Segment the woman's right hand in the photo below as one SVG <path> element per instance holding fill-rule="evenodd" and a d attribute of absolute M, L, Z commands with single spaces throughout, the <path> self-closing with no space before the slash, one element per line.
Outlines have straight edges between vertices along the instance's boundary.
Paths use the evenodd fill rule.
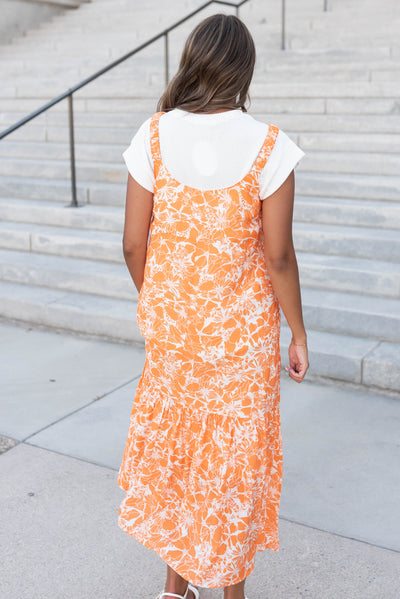
<path fill-rule="evenodd" d="M 308 354 L 308 350 L 307 345 L 296 345 L 292 340 L 289 346 L 288 352 L 289 356 L 289 366 L 286 370 L 291 378 L 297 382 L 301 383 L 309 367 Z"/>

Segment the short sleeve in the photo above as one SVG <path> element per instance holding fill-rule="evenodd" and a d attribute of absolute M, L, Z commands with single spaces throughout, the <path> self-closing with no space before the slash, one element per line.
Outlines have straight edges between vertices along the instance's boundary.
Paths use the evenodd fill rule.
<path fill-rule="evenodd" d="M 296 168 L 301 159 L 305 156 L 305 152 L 292 141 L 285 132 L 280 129 L 273 148 L 265 166 L 261 173 L 259 181 L 260 189 L 260 197 L 262 200 L 266 198 L 277 190 L 287 178 L 293 169 Z"/>
<path fill-rule="evenodd" d="M 141 125 L 132 139 L 128 148 L 124 151 L 122 155 L 129 172 L 134 179 L 143 187 L 153 193 L 155 180 L 154 173 L 153 163 L 150 144 L 150 127 L 151 117 Z"/>

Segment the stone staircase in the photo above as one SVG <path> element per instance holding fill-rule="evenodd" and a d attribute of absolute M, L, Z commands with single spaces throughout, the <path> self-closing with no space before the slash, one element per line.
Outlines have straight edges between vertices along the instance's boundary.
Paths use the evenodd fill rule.
<path fill-rule="evenodd" d="M 323 12 L 320 0 L 301 0 L 288 6 L 286 51 L 280 51 L 280 9 L 277 4 L 253 0 L 241 8 L 241 15 L 253 33 L 257 47 L 257 66 L 251 89 L 251 114 L 279 126 L 307 153 L 297 169 L 294 235 L 301 276 L 304 310 L 310 345 L 311 375 L 400 392 L 400 72 L 399 11 L 394 0 L 331 0 L 329 11 Z M 121 155 L 139 125 L 154 112 L 164 85 L 162 40 L 74 94 L 78 198 L 81 208 L 66 208 L 70 200 L 69 155 L 66 103 L 62 102 L 0 142 L 0 314 L 5 318 L 126 342 L 142 342 L 134 317 L 137 295 L 122 256 L 122 232 L 127 172 Z M 200 5 L 201 1 L 147 2 L 133 9 L 130 0 L 95 0 L 0 48 L 0 65 L 6 81 L 0 92 L 0 122 L 3 129 Z M 186 34 L 202 17 L 224 9 L 217 6 L 208 9 L 170 35 L 171 69 L 174 73 Z M 281 341 L 284 363 L 290 334 L 283 326 Z"/>

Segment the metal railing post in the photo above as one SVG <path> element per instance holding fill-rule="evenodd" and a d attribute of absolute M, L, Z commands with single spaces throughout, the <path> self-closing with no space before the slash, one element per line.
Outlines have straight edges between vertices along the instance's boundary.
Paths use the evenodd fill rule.
<path fill-rule="evenodd" d="M 76 188 L 76 180 L 75 159 L 74 136 L 73 106 L 73 102 L 72 93 L 70 93 L 68 97 L 69 119 L 69 131 L 70 153 L 71 179 L 72 202 L 68 206 L 74 207 L 78 207 L 77 195 Z"/>
<path fill-rule="evenodd" d="M 324 11 L 327 11 L 328 9 L 328 0 L 324 0 Z"/>
<path fill-rule="evenodd" d="M 164 40 L 165 42 L 164 46 L 165 66 L 165 85 L 167 86 L 169 82 L 169 47 L 168 36 L 168 32 L 166 32 L 164 36 Z"/>
<path fill-rule="evenodd" d="M 282 20 L 281 27 L 282 34 L 281 39 L 281 48 L 282 50 L 286 49 L 286 33 L 285 28 L 286 30 L 285 23 L 285 17 L 286 13 L 285 8 L 285 0 L 282 0 L 282 11 L 281 22 Z"/>
<path fill-rule="evenodd" d="M 236 8 L 236 16 L 239 17 L 239 5 L 237 5 Z"/>

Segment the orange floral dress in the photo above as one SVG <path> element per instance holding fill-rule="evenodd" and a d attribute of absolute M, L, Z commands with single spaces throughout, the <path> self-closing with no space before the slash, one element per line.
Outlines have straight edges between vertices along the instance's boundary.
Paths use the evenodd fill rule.
<path fill-rule="evenodd" d="M 273 148 L 279 129 L 273 124 L 249 173 L 238 183 L 226 188 L 204 191 L 184 185 L 172 177 L 161 160 L 158 125 L 161 111 L 151 118 L 151 145 L 155 177 L 153 209 L 143 282 L 138 298 L 137 321 L 145 340 L 146 355 L 144 367 L 135 395 L 124 453 L 118 476 L 118 485 L 127 492 L 119 508 L 118 526 L 156 553 L 185 579 L 199 586 L 211 588 L 231 585 L 240 582 L 254 570 L 256 551 L 279 550 L 278 520 L 282 473 L 282 454 L 280 408 L 280 310 L 265 264 L 258 178 Z"/>

